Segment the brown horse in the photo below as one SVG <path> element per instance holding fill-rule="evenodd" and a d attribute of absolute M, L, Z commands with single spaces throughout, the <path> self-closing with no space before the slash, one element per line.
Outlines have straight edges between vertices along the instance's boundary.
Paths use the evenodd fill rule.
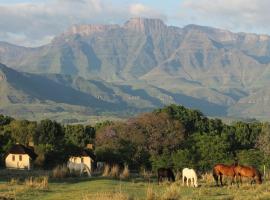
<path fill-rule="evenodd" d="M 162 178 L 166 178 L 169 180 L 167 181 L 173 182 L 175 181 L 175 177 L 173 172 L 172 169 L 168 168 L 159 168 L 158 171 L 158 184 L 164 179 Z"/>
<path fill-rule="evenodd" d="M 251 184 L 257 182 L 259 184 L 263 183 L 262 182 L 262 176 L 260 172 L 255 168 L 254 167 L 238 165 L 239 166 L 236 166 L 234 170 L 235 170 L 236 176 L 236 177 L 240 177 L 240 181 L 242 185 L 242 177 L 247 177 L 252 178 Z"/>
<path fill-rule="evenodd" d="M 217 187 L 219 185 L 218 183 L 218 179 L 220 179 L 220 183 L 222 187 L 223 185 L 222 180 L 222 176 L 227 176 L 232 177 L 231 184 L 231 186 L 234 182 L 234 181 L 236 174 L 234 169 L 236 166 L 236 164 L 230 165 L 220 164 L 216 164 L 213 169 L 213 176 L 216 182 Z"/>

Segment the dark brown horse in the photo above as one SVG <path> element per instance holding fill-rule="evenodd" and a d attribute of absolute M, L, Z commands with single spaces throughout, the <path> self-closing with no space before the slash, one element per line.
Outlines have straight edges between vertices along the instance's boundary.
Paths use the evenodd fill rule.
<path fill-rule="evenodd" d="M 220 164 L 216 164 L 213 169 L 213 176 L 216 182 L 217 187 L 219 184 L 218 185 L 218 181 L 220 178 L 220 182 L 221 186 L 223 186 L 222 179 L 223 176 L 227 176 L 232 177 L 231 184 L 231 186 L 234 182 L 234 181 L 236 174 L 234 170 L 234 169 L 236 166 L 236 164 L 230 165 Z"/>
<path fill-rule="evenodd" d="M 238 165 L 239 166 L 236 166 L 234 170 L 235 170 L 236 176 L 237 177 L 241 178 L 240 179 L 241 185 L 242 183 L 242 177 L 247 177 L 252 178 L 251 184 L 257 182 L 255 183 L 261 184 L 262 182 L 262 176 L 260 172 L 255 168 L 254 167 Z"/>
<path fill-rule="evenodd" d="M 167 181 L 173 182 L 175 181 L 175 177 L 173 171 L 169 168 L 159 168 L 157 172 L 158 172 L 158 183 L 159 183 L 164 179 L 162 178 L 166 178 L 169 180 Z"/>

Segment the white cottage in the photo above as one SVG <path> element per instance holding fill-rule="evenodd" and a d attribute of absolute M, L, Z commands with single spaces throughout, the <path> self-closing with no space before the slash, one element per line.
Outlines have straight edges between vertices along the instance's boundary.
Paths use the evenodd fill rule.
<path fill-rule="evenodd" d="M 69 161 L 75 163 L 83 163 L 91 170 L 89 171 L 93 171 L 94 164 L 95 158 L 95 156 L 91 150 L 87 149 L 84 149 L 75 153 L 71 156 L 70 155 Z"/>
<path fill-rule="evenodd" d="M 6 155 L 5 160 L 5 162 L 6 168 L 13 169 L 28 169 L 28 170 L 32 169 L 33 163 L 37 156 L 34 151 L 33 148 L 29 147 L 24 147 L 26 146 L 19 144 L 17 144 L 12 146 Z"/>

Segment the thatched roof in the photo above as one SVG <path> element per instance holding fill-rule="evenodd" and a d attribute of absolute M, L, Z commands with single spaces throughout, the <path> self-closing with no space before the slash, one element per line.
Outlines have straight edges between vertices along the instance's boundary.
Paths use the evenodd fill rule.
<path fill-rule="evenodd" d="M 82 149 L 78 150 L 71 155 L 75 157 L 80 157 L 84 156 L 89 157 L 93 160 L 97 159 L 96 158 L 95 154 L 90 150 L 88 149 Z"/>
<path fill-rule="evenodd" d="M 31 159 L 34 160 L 36 159 L 37 155 L 34 151 L 35 150 L 31 147 L 27 147 L 21 144 L 16 144 L 12 146 L 9 150 L 7 154 L 7 155 L 10 154 L 28 154 Z"/>

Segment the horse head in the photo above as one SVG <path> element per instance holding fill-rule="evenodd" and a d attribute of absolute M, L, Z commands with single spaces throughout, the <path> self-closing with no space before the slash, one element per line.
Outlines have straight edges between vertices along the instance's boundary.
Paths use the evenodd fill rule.
<path fill-rule="evenodd" d="M 262 184 L 262 175 L 257 169 L 256 171 L 256 181 L 258 184 Z"/>

